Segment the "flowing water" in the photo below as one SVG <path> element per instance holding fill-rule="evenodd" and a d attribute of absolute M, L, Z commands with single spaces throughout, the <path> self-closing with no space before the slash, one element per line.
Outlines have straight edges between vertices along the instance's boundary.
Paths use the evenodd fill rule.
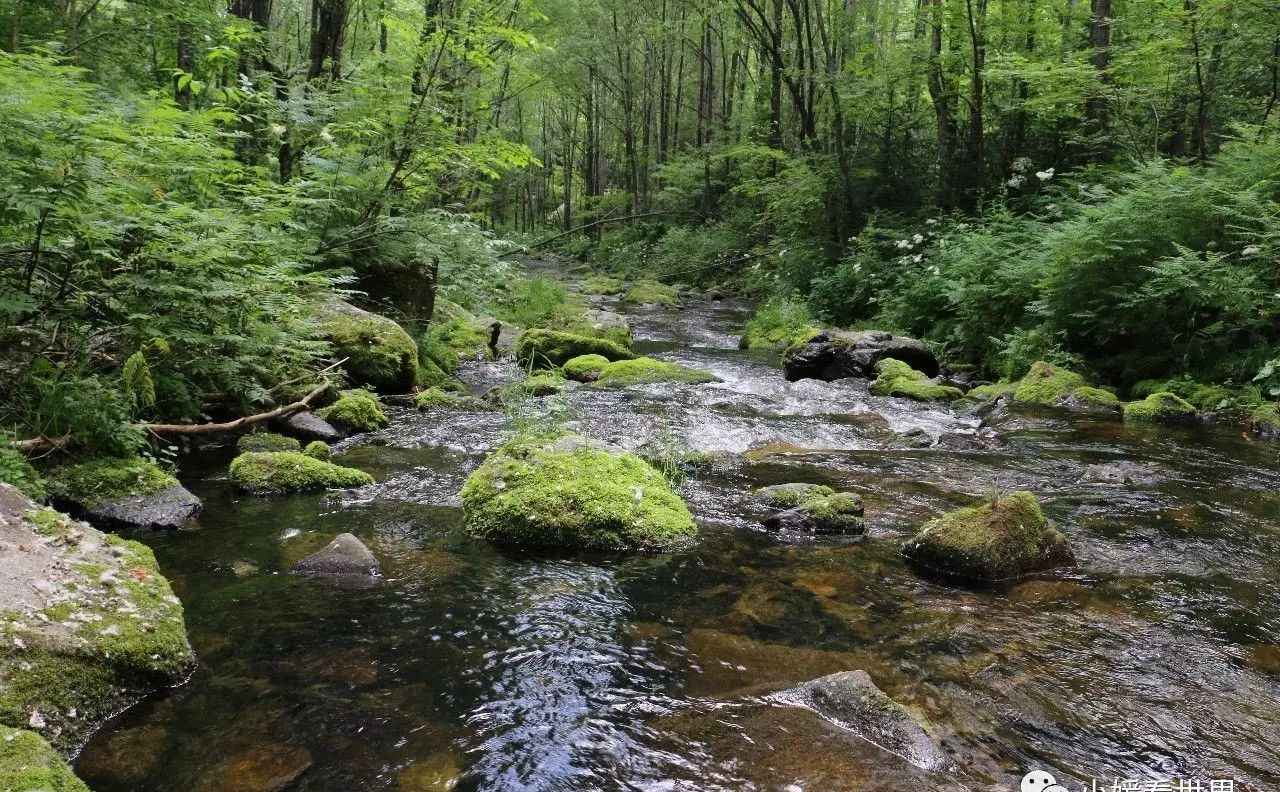
<path fill-rule="evenodd" d="M 1019 415 L 992 429 L 951 411 L 869 396 L 862 381 L 785 383 L 774 357 L 736 350 L 747 306 L 693 301 L 680 309 L 629 309 L 641 352 L 712 370 L 723 383 L 603 392 L 576 386 L 558 403 L 578 430 L 629 448 L 676 446 L 721 454 L 681 486 L 701 529 L 695 547 L 667 555 L 534 555 L 500 550 L 464 537 L 457 493 L 465 477 L 505 435 L 501 413 L 423 414 L 391 408 L 392 428 L 344 443 L 338 460 L 369 470 L 379 483 L 349 492 L 267 499 L 237 496 L 224 478 L 229 453 L 187 461 L 183 477 L 207 504 L 196 530 L 146 537 L 182 600 L 201 667 L 187 684 L 136 707 L 99 733 L 76 764 L 95 792 L 223 792 L 395 790 L 827 790 L 1016 789 L 1025 771 L 1046 768 L 1072 791 L 1125 779 L 1234 780 L 1236 789 L 1280 789 L 1280 460 L 1276 448 L 1225 429 L 1143 429 L 1050 415 Z M 1076 550 L 1079 566 L 993 590 L 971 590 L 921 578 L 900 560 L 896 548 L 924 519 L 1012 488 L 1035 491 Z M 930 722 L 956 767 L 928 774 L 803 710 L 774 705 L 761 694 L 848 668 L 866 670 L 882 689 Z M 867 511 L 867 537 L 798 540 L 764 532 L 752 488 L 788 480 L 823 483 L 862 495 Z M 344 589 L 285 574 L 290 565 L 345 530 L 358 535 L 382 561 L 385 580 L 373 589 Z M 467 373 L 475 384 L 517 375 L 501 364 L 476 364 Z"/>

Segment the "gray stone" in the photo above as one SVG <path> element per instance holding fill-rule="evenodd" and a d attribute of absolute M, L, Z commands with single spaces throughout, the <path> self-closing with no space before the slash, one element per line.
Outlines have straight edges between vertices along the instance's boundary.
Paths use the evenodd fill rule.
<path fill-rule="evenodd" d="M 296 412 L 280 422 L 281 429 L 293 436 L 306 441 L 319 440 L 326 442 L 335 442 L 343 439 L 344 434 L 331 424 L 309 411 Z"/>
<path fill-rule="evenodd" d="M 909 711 L 880 690 L 865 671 L 856 670 L 831 674 L 769 696 L 770 700 L 780 704 L 807 708 L 831 722 L 854 733 L 881 748 L 905 759 L 912 764 L 925 770 L 941 770 L 951 764 L 943 750 Z"/>
<path fill-rule="evenodd" d="M 789 382 L 808 378 L 829 381 L 850 377 L 869 378 L 875 377 L 875 365 L 884 358 L 896 358 L 933 378 L 939 373 L 940 367 L 936 357 L 926 345 L 917 339 L 874 330 L 858 331 L 824 330 L 805 343 L 795 345 L 787 350 L 784 356 L 784 375 Z"/>
<path fill-rule="evenodd" d="M 290 570 L 295 573 L 314 575 L 331 575 L 376 577 L 380 572 L 380 565 L 372 553 L 360 540 L 350 533 L 342 533 L 321 550 L 297 562 Z"/>
<path fill-rule="evenodd" d="M 149 494 L 128 496 L 120 499 L 95 503 L 91 505 L 59 501 L 59 505 L 63 505 L 74 515 L 103 528 L 172 530 L 179 528 L 197 516 L 203 508 L 199 498 L 179 484 Z"/>

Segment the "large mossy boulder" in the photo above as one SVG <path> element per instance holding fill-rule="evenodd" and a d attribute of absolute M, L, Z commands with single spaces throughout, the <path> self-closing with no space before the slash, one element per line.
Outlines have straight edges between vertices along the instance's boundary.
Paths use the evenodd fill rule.
<path fill-rule="evenodd" d="M 411 390 L 417 378 L 419 363 L 418 348 L 412 337 L 393 320 L 361 309 L 340 300 L 328 304 L 320 317 L 323 330 L 332 346 L 335 357 L 345 360 L 342 367 L 354 385 L 367 385 L 383 393 L 403 393 Z"/>
<path fill-rule="evenodd" d="M 202 507 L 201 501 L 182 486 L 174 476 L 150 461 L 139 457 L 114 458 L 110 457 L 61 466 L 49 472 L 47 487 L 52 502 L 59 508 L 103 528 L 113 529 L 118 528 L 177 529 L 198 515 Z"/>
<path fill-rule="evenodd" d="M 870 386 L 870 392 L 875 395 L 884 396 L 896 396 L 924 402 L 933 401 L 951 401 L 963 397 L 963 392 L 957 388 L 935 382 L 922 372 L 915 370 L 908 364 L 894 358 L 883 358 L 874 366 L 877 376 Z"/>
<path fill-rule="evenodd" d="M 1142 423 L 1187 424 L 1196 422 L 1197 415 L 1195 407 L 1175 394 L 1168 392 L 1156 392 L 1139 401 L 1131 402 L 1124 405 L 1123 414 L 1125 422 Z"/>
<path fill-rule="evenodd" d="M 565 437 L 555 441 L 513 441 L 497 449 L 466 481 L 461 492 L 467 530 L 471 535 L 506 545 L 576 549 L 639 550 L 664 550 L 685 542 L 697 532 L 689 509 L 656 469 L 634 454 L 619 452 L 581 438 Z"/>
<path fill-rule="evenodd" d="M 923 342 L 912 338 L 874 330 L 858 331 L 824 330 L 788 347 L 783 355 L 784 375 L 789 382 L 808 378 L 829 381 L 850 377 L 873 378 L 876 364 L 887 357 L 898 360 L 930 377 L 936 376 L 940 369 L 936 356 Z"/>
<path fill-rule="evenodd" d="M 89 788 L 76 776 L 68 764 L 42 736 L 30 731 L 0 726 L 0 789 L 4 792 L 90 792 Z"/>
<path fill-rule="evenodd" d="M 536 368 L 556 368 L 576 357 L 593 354 L 599 355 L 611 361 L 632 359 L 637 356 L 622 345 L 607 339 L 554 330 L 540 329 L 532 329 L 524 331 L 517 340 L 515 350 L 517 361 L 523 365 L 531 365 Z"/>
<path fill-rule="evenodd" d="M 562 368 L 562 372 L 566 378 L 579 382 L 594 382 L 600 374 L 610 363 L 610 359 L 598 354 L 588 354 L 575 357 L 565 362 Z"/>
<path fill-rule="evenodd" d="M 333 489 L 346 489 L 372 484 L 373 478 L 359 469 L 342 466 L 298 452 L 249 452 L 235 458 L 229 467 L 230 478 L 240 490 L 252 494 L 294 493 Z"/>
<path fill-rule="evenodd" d="M 390 422 L 376 396 L 367 390 L 354 389 L 342 392 L 338 400 L 331 405 L 316 411 L 318 417 L 344 430 L 351 432 L 365 432 L 374 431 L 388 426 Z"/>
<path fill-rule="evenodd" d="M 678 303 L 678 292 L 676 288 L 656 281 L 648 280 L 644 280 L 634 283 L 626 292 L 624 298 L 628 303 L 673 306 Z"/>
<path fill-rule="evenodd" d="M 989 502 L 952 511 L 925 524 L 920 531 L 903 545 L 902 552 L 911 562 L 932 572 L 972 581 L 991 582 L 1016 578 L 1028 573 L 1074 563 L 1074 556 L 1064 536 L 1046 520 L 1034 495 L 1024 491 L 1017 491 Z"/>
<path fill-rule="evenodd" d="M 1053 407 L 1077 413 L 1111 417 L 1118 414 L 1121 407 L 1120 399 L 1109 391 L 1088 384 L 1083 376 L 1059 365 L 1037 360 L 1020 380 L 1011 382 L 1006 380 L 973 388 L 964 397 L 967 403 L 989 403 L 1003 397 L 1015 404 L 1036 407 Z"/>
<path fill-rule="evenodd" d="M 602 388 L 621 388 L 636 385 L 662 383 L 681 383 L 700 384 L 720 381 L 717 377 L 709 372 L 647 357 L 641 357 L 628 360 L 610 362 L 597 372 L 593 385 Z"/>
<path fill-rule="evenodd" d="M 0 671 L 0 724 L 36 731 L 64 753 L 75 752 L 103 721 L 155 690 L 174 685 L 184 679 L 194 663 L 181 607 L 147 545 L 102 532 L 52 509 L 40 507 L 15 488 L 0 483 Z"/>
<path fill-rule="evenodd" d="M 237 440 L 236 447 L 238 452 L 301 451 L 301 444 L 297 439 L 270 432 L 254 432 L 242 436 Z"/>

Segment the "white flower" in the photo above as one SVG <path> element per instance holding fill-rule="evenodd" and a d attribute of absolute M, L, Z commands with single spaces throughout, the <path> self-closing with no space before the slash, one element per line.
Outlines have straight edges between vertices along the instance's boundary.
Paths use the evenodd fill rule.
<path fill-rule="evenodd" d="M 1024 157 L 1018 157 L 1012 164 L 1012 170 L 1018 173 L 1022 173 L 1032 168 L 1032 162 L 1030 158 Z"/>
<path fill-rule="evenodd" d="M 896 241 L 896 248 L 903 250 L 909 249 L 913 246 L 909 240 L 904 239 Z"/>
<path fill-rule="evenodd" d="M 333 136 L 328 127 L 326 126 L 320 131 L 319 136 L 324 143 L 331 146 L 335 141 Z"/>
<path fill-rule="evenodd" d="M 1261 250 L 1259 246 L 1252 245 L 1245 248 L 1242 252 L 1242 256 L 1246 258 L 1251 258 L 1260 254 Z"/>
<path fill-rule="evenodd" d="M 926 220 L 926 224 L 931 225 L 936 225 L 938 221 L 938 220 L 934 218 L 930 218 Z"/>
<path fill-rule="evenodd" d="M 1035 175 L 1041 181 L 1049 181 L 1055 176 L 1055 168 L 1049 168 L 1043 171 L 1037 171 Z"/>
<path fill-rule="evenodd" d="M 919 264 L 923 259 L 923 254 L 917 254 L 912 257 L 912 262 Z"/>
<path fill-rule="evenodd" d="M 924 238 L 922 234 L 916 233 L 912 238 L 912 242 L 917 245 L 923 242 Z"/>
<path fill-rule="evenodd" d="M 271 124 L 271 130 L 273 134 L 279 137 L 284 135 L 287 131 L 287 127 L 281 124 Z"/>
<path fill-rule="evenodd" d="M 1012 189 L 1019 189 L 1025 182 L 1025 177 L 1020 174 L 1016 174 L 1007 180 L 1006 185 Z"/>

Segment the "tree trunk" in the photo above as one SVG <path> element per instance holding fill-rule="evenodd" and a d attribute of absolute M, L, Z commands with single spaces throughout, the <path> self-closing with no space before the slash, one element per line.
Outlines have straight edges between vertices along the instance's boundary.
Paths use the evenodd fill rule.
<path fill-rule="evenodd" d="M 1091 50 L 1091 60 L 1098 83 L 1086 103 L 1085 113 L 1092 131 L 1096 133 L 1105 133 L 1109 123 L 1109 103 L 1107 93 L 1111 83 L 1109 71 L 1110 61 L 1112 15 L 1112 0 L 1092 0 L 1088 40 Z"/>

